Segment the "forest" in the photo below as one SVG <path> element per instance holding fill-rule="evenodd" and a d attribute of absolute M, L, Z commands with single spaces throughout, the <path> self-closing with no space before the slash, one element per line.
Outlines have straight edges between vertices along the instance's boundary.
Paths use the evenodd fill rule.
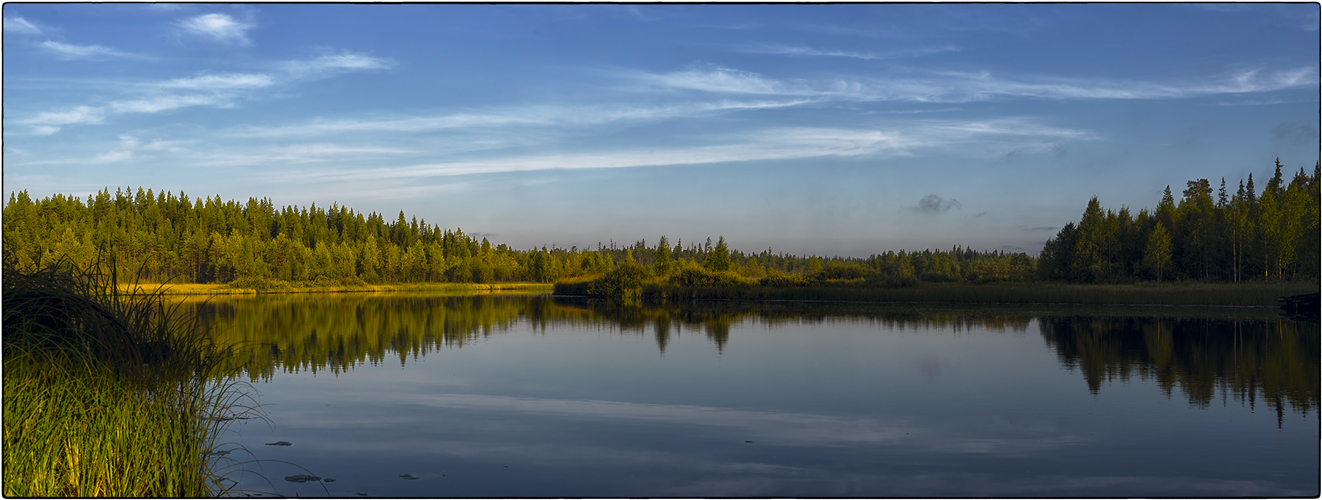
<path fill-rule="evenodd" d="M 946 282 L 987 283 L 1043 280 L 1090 283 L 1129 283 L 1140 281 L 1272 282 L 1317 280 L 1319 273 L 1318 165 L 1310 177 L 1302 168 L 1287 185 L 1278 159 L 1275 174 L 1258 193 L 1251 174 L 1232 195 L 1223 178 L 1216 193 L 1206 179 L 1191 180 L 1177 202 L 1168 188 L 1153 212 L 1104 209 L 1094 196 L 1078 223 L 1067 223 L 1044 247 L 1039 256 L 955 247 L 948 250 L 888 251 L 860 259 L 732 250 L 724 240 L 672 244 L 663 235 L 652 246 L 642 239 L 630 245 L 598 243 L 596 248 L 511 248 L 400 214 L 392 222 L 376 212 L 365 214 L 337 204 L 276 207 L 268 198 L 239 201 L 138 188 L 105 189 L 85 198 L 58 194 L 36 200 L 25 191 L 11 194 L 3 212 L 4 264 L 21 270 L 42 267 L 63 259 L 79 267 L 115 265 L 122 281 L 189 283 L 277 282 L 358 284 L 399 283 L 595 282 L 608 287 L 641 280 L 662 281 L 682 286 L 732 286 L 795 287 L 820 285 L 893 286 Z"/>
<path fill-rule="evenodd" d="M 627 264 L 641 266 L 656 276 L 679 276 L 695 270 L 738 278 L 800 283 L 810 278 L 850 280 L 879 273 L 908 281 L 1014 280 L 1031 278 L 1035 260 L 1023 253 L 983 252 L 957 247 L 948 251 L 886 252 L 865 259 L 792 255 L 765 250 L 754 254 L 729 249 L 722 236 L 717 242 L 670 243 L 664 235 L 650 247 L 643 239 L 625 247 L 612 242 L 593 249 L 543 247 L 518 250 L 411 218 L 401 212 L 391 223 L 378 213 L 364 214 L 342 206 L 275 207 L 269 199 L 223 200 L 218 196 L 191 199 L 186 193 L 157 192 L 139 187 L 134 194 L 131 189 L 103 190 L 85 199 L 58 194 L 35 201 L 26 191 L 12 194 L 3 212 L 5 264 L 24 270 L 66 259 L 79 266 L 115 264 L 123 281 L 187 283 L 229 283 L 238 280 L 277 280 L 296 283 L 488 283 L 518 281 L 551 283 L 561 279 L 597 276 Z"/>
<path fill-rule="evenodd" d="M 1215 194 L 1207 179 L 1190 180 L 1177 203 L 1168 185 L 1154 211 L 1140 210 L 1135 218 L 1126 207 L 1103 211 L 1096 197 L 1090 200 L 1079 222 L 1066 224 L 1055 237 L 1047 241 L 1038 259 L 1039 273 L 1044 279 L 1086 283 L 1179 280 L 1234 282 L 1255 281 L 1316 281 L 1319 277 L 1319 164 L 1310 178 L 1302 167 L 1286 185 L 1278 158 L 1274 175 L 1260 192 L 1256 191 L 1252 174 L 1231 194 L 1223 177 Z"/>

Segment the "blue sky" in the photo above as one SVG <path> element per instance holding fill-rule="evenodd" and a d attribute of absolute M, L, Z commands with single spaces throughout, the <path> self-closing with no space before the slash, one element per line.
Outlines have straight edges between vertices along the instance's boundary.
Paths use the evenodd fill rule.
<path fill-rule="evenodd" d="M 393 217 L 400 211 L 518 248 L 654 241 L 661 234 L 690 243 L 723 234 L 738 250 L 862 256 L 887 250 L 964 247 L 1036 252 L 1064 223 L 1077 220 L 1091 195 L 1109 207 L 1152 208 L 1167 184 L 1178 195 L 1188 179 L 1267 177 L 1277 156 L 1291 171 L 1319 160 L 1319 4 L 1307 4 L 528 5 L 6 4 L 3 11 L 4 191 L 80 194 L 133 185 L 227 198 L 270 197 L 276 205 L 340 204 Z"/>

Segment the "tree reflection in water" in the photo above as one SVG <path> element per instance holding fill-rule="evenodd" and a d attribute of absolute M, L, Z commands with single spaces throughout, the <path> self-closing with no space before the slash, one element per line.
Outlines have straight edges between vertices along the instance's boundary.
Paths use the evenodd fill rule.
<path fill-rule="evenodd" d="M 1133 377 L 1154 381 L 1171 398 L 1176 387 L 1195 405 L 1205 407 L 1220 395 L 1255 408 L 1260 399 L 1277 414 L 1279 426 L 1287 409 L 1305 414 L 1319 405 L 1319 325 L 1276 318 L 1260 311 L 1226 316 L 1223 311 L 1106 309 L 1061 311 L 1048 309 L 895 305 L 709 302 L 682 306 L 651 307 L 557 299 L 546 296 L 376 294 L 270 295 L 188 304 L 201 312 L 204 327 L 215 327 L 218 343 L 236 346 L 233 373 L 268 381 L 277 370 L 341 373 L 363 363 L 377 364 L 396 356 L 402 365 L 439 348 L 461 348 L 473 341 L 518 327 L 545 334 L 550 326 L 609 330 L 625 335 L 647 335 L 649 329 L 662 356 L 674 336 L 699 332 L 722 351 L 730 341 L 731 329 L 749 323 L 777 329 L 826 323 L 859 322 L 894 331 L 939 329 L 958 333 L 973 330 L 1025 334 L 1034 323 L 1066 369 L 1080 371 L 1090 392 L 1097 393 L 1108 383 Z"/>

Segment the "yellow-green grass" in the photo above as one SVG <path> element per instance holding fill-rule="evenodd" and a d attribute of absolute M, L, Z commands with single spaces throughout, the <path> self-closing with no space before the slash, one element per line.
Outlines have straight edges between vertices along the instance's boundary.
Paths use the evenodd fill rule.
<path fill-rule="evenodd" d="M 548 283 L 533 283 L 519 282 L 484 284 L 460 283 L 409 283 L 373 285 L 369 284 L 332 284 L 296 283 L 283 283 L 271 288 L 248 288 L 226 284 L 120 284 L 120 290 L 124 293 L 149 293 L 159 287 L 164 295 L 183 295 L 202 296 L 225 295 L 250 295 L 260 293 L 331 293 L 354 292 L 428 292 L 466 294 L 493 293 L 509 293 L 530 294 L 551 293 L 553 285 Z"/>
<path fill-rule="evenodd" d="M 217 495 L 222 489 L 215 471 L 216 456 L 211 454 L 220 422 L 217 405 L 207 403 L 222 389 L 195 381 L 148 389 L 127 382 L 114 369 L 70 353 L 42 353 L 13 348 L 4 354 L 4 495 L 27 497 L 67 496 L 80 497 L 192 497 Z"/>
<path fill-rule="evenodd" d="M 28 272 L 4 268 L 3 355 L 3 495 L 12 496 L 198 497 L 225 493 L 212 450 L 236 411 L 244 410 L 235 402 L 246 396 L 234 390 L 233 382 L 213 377 L 222 371 L 227 358 L 177 305 L 169 305 L 159 293 L 136 295 L 118 293 L 114 278 L 58 265 Z"/>

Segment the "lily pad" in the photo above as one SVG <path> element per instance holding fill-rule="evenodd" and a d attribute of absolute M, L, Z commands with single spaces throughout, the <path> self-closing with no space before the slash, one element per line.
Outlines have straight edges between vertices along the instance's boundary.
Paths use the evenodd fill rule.
<path fill-rule="evenodd" d="M 284 480 L 291 482 L 301 483 L 309 481 L 318 481 L 322 479 L 317 476 L 312 475 L 298 474 L 299 475 L 286 476 Z"/>
<path fill-rule="evenodd" d="M 266 443 L 265 444 L 265 445 L 274 446 L 292 446 L 292 443 L 287 441 L 276 441 L 278 442 Z"/>
<path fill-rule="evenodd" d="M 407 474 L 402 474 L 398 476 L 400 477 L 409 480 L 416 480 L 421 478 L 415 475 L 406 473 Z"/>
<path fill-rule="evenodd" d="M 334 482 L 337 480 L 334 478 L 324 478 L 323 481 L 326 482 Z"/>

